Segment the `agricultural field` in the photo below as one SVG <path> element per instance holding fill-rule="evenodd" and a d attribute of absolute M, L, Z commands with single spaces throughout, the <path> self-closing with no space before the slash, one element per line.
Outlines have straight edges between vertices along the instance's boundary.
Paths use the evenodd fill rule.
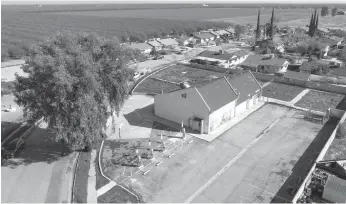
<path fill-rule="evenodd" d="M 294 104 L 296 106 L 324 112 L 328 110 L 328 108 L 336 108 L 341 102 L 345 96 L 340 94 L 326 92 L 310 90 L 307 94 L 303 96 L 301 100 Z"/>
<path fill-rule="evenodd" d="M 304 88 L 284 84 L 276 83 L 271 83 L 263 89 L 263 96 L 270 98 L 272 98 L 284 101 L 290 101 L 294 99 L 298 94 L 304 90 Z"/>

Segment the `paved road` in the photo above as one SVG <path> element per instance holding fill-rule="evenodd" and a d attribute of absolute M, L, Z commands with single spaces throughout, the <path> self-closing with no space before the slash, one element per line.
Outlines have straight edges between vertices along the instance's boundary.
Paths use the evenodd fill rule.
<path fill-rule="evenodd" d="M 72 173 L 72 165 L 75 154 L 60 158 L 60 145 L 57 145 L 54 141 L 54 135 L 47 133 L 46 129 L 39 128 L 35 128 L 26 141 L 26 147 L 20 154 L 19 159 L 9 161 L 5 161 L 1 168 L 1 174 L 2 178 L 1 183 L 1 202 L 6 203 L 13 203 L 17 202 L 24 203 L 43 203 L 47 202 L 60 203 L 67 200 Z"/>

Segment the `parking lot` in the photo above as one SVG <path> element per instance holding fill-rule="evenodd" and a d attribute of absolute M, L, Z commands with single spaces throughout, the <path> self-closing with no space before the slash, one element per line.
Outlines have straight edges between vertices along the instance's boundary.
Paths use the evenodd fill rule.
<path fill-rule="evenodd" d="M 304 113 L 271 104 L 267 104 L 229 130 L 211 143 L 194 138 L 190 145 L 185 144 L 176 148 L 174 156 L 170 158 L 162 157 L 163 163 L 158 166 L 153 165 L 149 168 L 150 172 L 145 175 L 140 172 L 122 180 L 124 184 L 131 187 L 143 196 L 145 202 L 244 202 L 269 202 L 290 174 L 290 170 L 305 150 L 323 125 L 309 122 L 302 119 Z M 268 126 L 282 116 L 286 116 L 279 122 L 255 144 L 251 144 Z M 225 171 L 220 173 L 221 168 Z"/>

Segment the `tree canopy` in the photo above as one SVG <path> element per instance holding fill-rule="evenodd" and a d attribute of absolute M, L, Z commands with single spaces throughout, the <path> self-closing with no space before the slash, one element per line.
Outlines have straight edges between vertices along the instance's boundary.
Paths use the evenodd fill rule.
<path fill-rule="evenodd" d="M 25 73 L 28 73 L 28 77 L 16 76 L 15 87 L 14 93 L 17 104 L 23 107 L 24 115 L 28 121 L 33 122 L 37 121 L 42 118 L 47 122 L 50 129 L 56 132 L 57 140 L 66 142 L 73 150 L 82 149 L 103 138 L 107 120 L 112 113 L 118 114 L 127 96 L 128 88 L 128 82 L 132 76 L 130 71 L 126 65 L 129 59 L 128 55 L 130 51 L 122 47 L 116 38 L 109 39 L 93 34 L 64 32 L 48 39 L 29 48 L 26 63 L 22 68 Z"/>
<path fill-rule="evenodd" d="M 332 10 L 331 14 L 332 16 L 336 16 L 337 12 L 337 8 L 335 6 Z"/>
<path fill-rule="evenodd" d="M 235 33 L 235 37 L 238 38 L 240 38 L 241 35 L 245 33 L 245 26 L 240 25 L 236 25 L 234 29 Z"/>
<path fill-rule="evenodd" d="M 328 15 L 329 13 L 329 8 L 327 6 L 323 6 L 321 10 L 321 16 L 323 16 L 323 17 Z"/>

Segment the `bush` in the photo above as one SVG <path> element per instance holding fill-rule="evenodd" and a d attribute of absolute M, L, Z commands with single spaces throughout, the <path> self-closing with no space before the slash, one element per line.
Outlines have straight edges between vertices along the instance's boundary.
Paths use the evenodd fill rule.
<path fill-rule="evenodd" d="M 24 55 L 24 50 L 22 48 L 16 47 L 11 47 L 13 48 L 9 48 L 8 51 L 8 56 L 13 59 L 19 59 L 23 57 Z"/>
<path fill-rule="evenodd" d="M 346 137 L 346 123 L 344 123 L 340 125 L 337 130 L 336 134 L 336 138 L 341 139 Z"/>

